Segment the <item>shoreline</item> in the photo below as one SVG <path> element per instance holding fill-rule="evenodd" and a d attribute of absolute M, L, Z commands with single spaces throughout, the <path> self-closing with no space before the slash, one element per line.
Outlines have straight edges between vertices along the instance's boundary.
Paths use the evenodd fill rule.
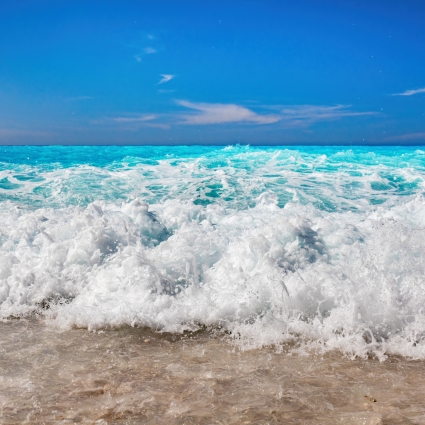
<path fill-rule="evenodd" d="M 93 332 L 82 329 L 59 331 L 37 319 L 21 319 L 0 323 L 3 342 L 0 351 L 0 399 L 2 424 L 39 423 L 51 424 L 64 423 L 99 424 L 248 424 L 287 424 L 291 423 L 316 424 L 419 424 L 425 422 L 425 362 L 392 357 L 381 363 L 376 359 L 352 360 L 335 351 L 324 354 L 297 355 L 268 348 L 242 351 L 207 332 L 178 336 L 159 334 L 145 328 L 123 328 Z"/>

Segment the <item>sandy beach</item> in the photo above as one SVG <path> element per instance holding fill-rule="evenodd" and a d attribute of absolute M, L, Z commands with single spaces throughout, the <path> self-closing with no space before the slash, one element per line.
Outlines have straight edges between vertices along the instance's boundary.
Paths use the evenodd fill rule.
<path fill-rule="evenodd" d="M 180 336 L 156 333 L 146 329 L 124 328 L 94 332 L 83 329 L 60 332 L 38 319 L 5 321 L 0 325 L 3 339 L 0 351 L 0 416 L 2 424 L 165 424 L 336 424 L 380 425 L 425 424 L 425 362 L 392 357 L 383 362 L 373 359 L 350 359 L 337 352 L 305 355 L 293 354 L 294 347 L 285 347 L 281 353 L 272 348 L 243 351 L 218 337 L 205 332 Z"/>

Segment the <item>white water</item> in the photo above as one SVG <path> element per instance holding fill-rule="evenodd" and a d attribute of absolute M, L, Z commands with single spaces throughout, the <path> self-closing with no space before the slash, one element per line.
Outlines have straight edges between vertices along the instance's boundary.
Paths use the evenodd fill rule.
<path fill-rule="evenodd" d="M 218 204 L 203 206 L 176 199 L 150 205 L 138 199 L 119 205 L 99 200 L 85 207 L 71 206 L 52 208 L 27 209 L 11 203 L 4 204 L 0 217 L 0 311 L 3 318 L 39 310 L 55 325 L 66 330 L 74 326 L 92 329 L 125 324 L 143 326 L 165 331 L 180 332 L 205 326 L 227 330 L 237 343 L 246 348 L 279 343 L 295 339 L 305 345 L 327 350 L 336 348 L 352 355 L 365 356 L 370 352 L 383 359 L 386 353 L 421 359 L 425 358 L 425 282 L 424 278 L 425 200 L 419 195 L 392 206 L 366 208 L 361 212 L 342 211 L 329 212 L 294 201 L 280 209 L 276 195 L 265 190 L 257 199 L 255 207 L 241 210 Z M 44 311 L 39 304 L 45 305 L 50 300 L 50 309 Z"/>

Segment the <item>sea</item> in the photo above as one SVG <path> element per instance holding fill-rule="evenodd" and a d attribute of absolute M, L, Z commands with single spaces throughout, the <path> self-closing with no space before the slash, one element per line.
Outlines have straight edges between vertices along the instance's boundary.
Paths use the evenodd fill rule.
<path fill-rule="evenodd" d="M 2 146 L 0 154 L 0 423 L 175 424 L 425 424 L 425 187 L 425 147 L 315 146 Z"/>

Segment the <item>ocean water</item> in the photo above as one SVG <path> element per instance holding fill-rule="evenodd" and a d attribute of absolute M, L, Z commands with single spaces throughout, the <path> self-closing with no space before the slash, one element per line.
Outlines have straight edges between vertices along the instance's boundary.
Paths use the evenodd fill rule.
<path fill-rule="evenodd" d="M 290 346 L 293 353 L 334 352 L 353 358 L 385 360 L 389 356 L 425 360 L 425 149 L 385 147 L 150 147 L 54 147 L 1 147 L 0 152 L 0 315 L 4 321 L 37 317 L 50 328 L 66 334 L 80 328 L 98 332 L 130 326 L 173 334 L 206 330 L 244 350 L 271 346 L 276 353 Z"/>

